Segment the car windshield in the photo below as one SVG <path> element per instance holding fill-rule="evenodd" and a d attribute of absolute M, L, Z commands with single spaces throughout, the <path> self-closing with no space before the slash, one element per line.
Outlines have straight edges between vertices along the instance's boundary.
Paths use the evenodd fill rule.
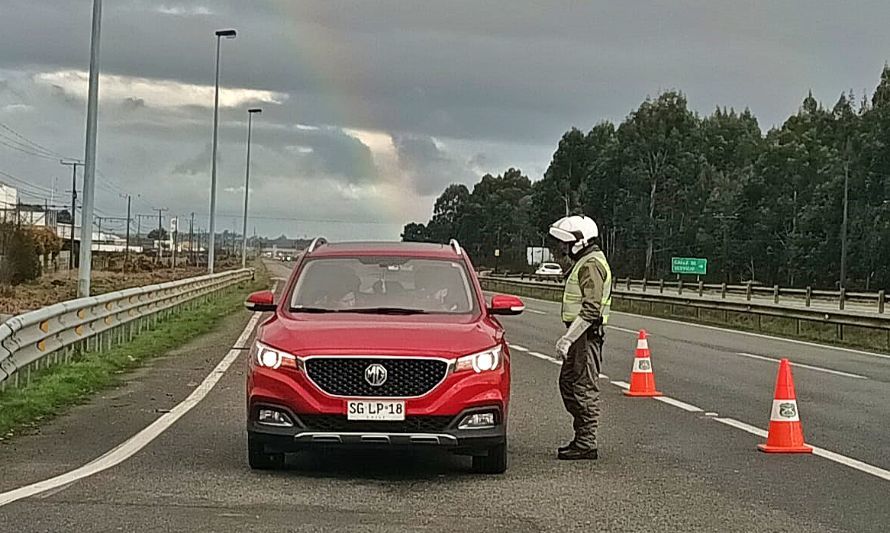
<path fill-rule="evenodd" d="M 474 312 L 476 308 L 475 299 L 466 270 L 461 263 L 446 260 L 382 257 L 348 257 L 310 260 L 302 269 L 291 299 L 291 310 L 297 312 L 355 312 L 389 314 L 435 313 L 462 314 Z"/>

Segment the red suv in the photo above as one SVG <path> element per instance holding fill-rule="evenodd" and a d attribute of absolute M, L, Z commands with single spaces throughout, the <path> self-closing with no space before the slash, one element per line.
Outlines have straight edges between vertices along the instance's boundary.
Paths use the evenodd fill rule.
<path fill-rule="evenodd" d="M 510 387 L 510 359 L 503 328 L 494 315 L 518 315 L 525 307 L 520 299 L 510 296 L 494 296 L 488 306 L 469 259 L 455 240 L 449 245 L 410 243 L 329 243 L 318 238 L 298 261 L 277 305 L 269 291 L 252 294 L 245 305 L 249 310 L 274 312 L 259 328 L 250 354 L 247 387 L 248 458 L 251 468 L 266 469 L 282 466 L 285 453 L 313 447 L 378 446 L 432 446 L 473 457 L 474 471 L 500 474 L 507 469 L 506 428 Z"/>

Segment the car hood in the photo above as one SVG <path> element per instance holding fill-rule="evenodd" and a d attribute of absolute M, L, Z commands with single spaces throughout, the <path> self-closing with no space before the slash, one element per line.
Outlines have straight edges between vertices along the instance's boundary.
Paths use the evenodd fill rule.
<path fill-rule="evenodd" d="M 504 330 L 495 322 L 487 318 L 426 315 L 421 316 L 331 315 L 313 315 L 306 318 L 276 317 L 265 323 L 258 334 L 258 340 L 273 347 L 298 356 L 319 355 L 402 355 L 441 357 L 455 357 L 480 351 L 501 343 Z"/>

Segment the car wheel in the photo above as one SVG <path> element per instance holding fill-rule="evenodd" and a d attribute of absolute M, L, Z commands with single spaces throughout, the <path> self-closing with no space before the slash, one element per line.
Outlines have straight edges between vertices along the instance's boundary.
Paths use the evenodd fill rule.
<path fill-rule="evenodd" d="M 263 444 L 256 439 L 248 436 L 248 460 L 250 468 L 256 470 L 270 470 L 282 468 L 284 465 L 284 453 L 267 453 Z"/>
<path fill-rule="evenodd" d="M 497 446 L 488 449 L 487 455 L 473 456 L 473 470 L 478 473 L 487 474 L 501 474 L 505 472 L 507 468 L 507 449 L 506 442 Z"/>

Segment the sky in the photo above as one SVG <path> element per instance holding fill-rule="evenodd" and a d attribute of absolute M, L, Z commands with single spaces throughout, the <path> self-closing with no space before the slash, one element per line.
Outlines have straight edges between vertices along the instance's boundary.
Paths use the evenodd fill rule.
<path fill-rule="evenodd" d="M 404 223 L 428 220 L 436 197 L 449 183 L 474 184 L 481 175 L 520 167 L 532 180 L 541 179 L 561 135 L 572 126 L 586 130 L 602 120 L 621 121 L 646 98 L 671 89 L 684 91 L 693 110 L 706 115 L 719 106 L 752 109 L 764 130 L 782 123 L 809 92 L 829 105 L 844 91 L 870 95 L 890 54 L 890 2 L 818 0 L 703 0 L 641 1 L 513 0 L 459 1 L 385 0 L 104 0 L 98 145 L 97 211 L 101 217 L 124 217 L 127 193 L 133 197 L 133 215 L 162 214 L 186 220 L 195 212 L 195 227 L 208 227 L 216 29 L 237 28 L 238 39 L 222 41 L 221 97 L 217 229 L 240 230 L 245 178 L 248 107 L 264 108 L 254 122 L 249 233 L 297 237 L 323 235 L 331 239 L 397 239 Z M 25 202 L 70 203 L 71 171 L 58 163 L 59 156 L 83 159 L 92 0 L 0 0 L 0 181 L 19 187 Z M 108 219 L 105 229 L 122 229 L 124 223 Z"/>

